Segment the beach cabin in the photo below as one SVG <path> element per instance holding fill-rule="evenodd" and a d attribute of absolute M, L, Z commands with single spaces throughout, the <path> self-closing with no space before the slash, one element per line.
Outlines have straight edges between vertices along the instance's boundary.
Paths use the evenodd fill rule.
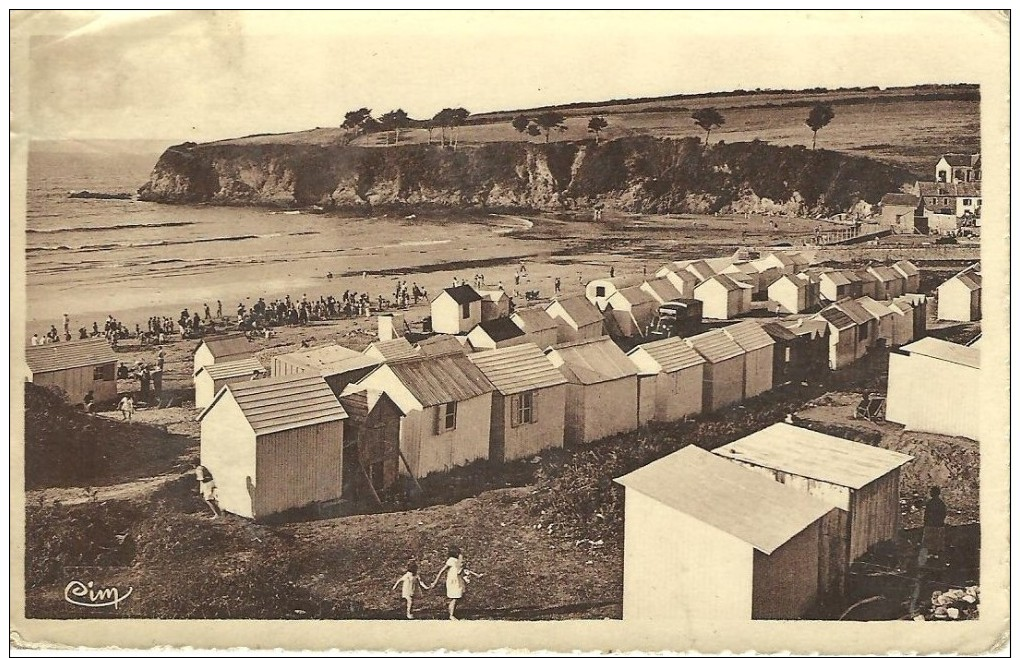
<path fill-rule="evenodd" d="M 381 361 L 392 361 L 419 356 L 419 352 L 415 348 L 406 338 L 401 337 L 396 339 L 374 342 L 368 345 L 363 352 L 364 355 Z"/>
<path fill-rule="evenodd" d="M 714 454 L 727 458 L 751 470 L 768 476 L 787 487 L 814 497 L 838 510 L 839 524 L 843 547 L 839 562 L 847 566 L 880 543 L 895 541 L 900 528 L 900 476 L 903 465 L 912 460 L 911 456 L 784 423 L 779 423 L 713 450 Z"/>
<path fill-rule="evenodd" d="M 905 292 L 906 277 L 893 268 L 886 266 L 871 266 L 867 271 L 873 275 L 878 281 L 878 294 L 872 297 L 876 299 L 888 300 L 903 294 Z"/>
<path fill-rule="evenodd" d="M 656 272 L 656 278 L 660 279 L 664 279 L 673 285 L 677 290 L 683 299 L 693 299 L 694 289 L 701 282 L 695 275 L 685 269 L 675 269 L 670 265 L 665 265 Z"/>
<path fill-rule="evenodd" d="M 414 348 L 419 355 L 428 356 L 437 356 L 451 354 L 466 354 L 471 352 L 471 346 L 469 345 L 467 336 L 452 335 L 446 334 L 437 334 L 415 344 Z"/>
<path fill-rule="evenodd" d="M 705 359 L 680 337 L 672 337 L 643 344 L 631 350 L 627 355 L 638 369 L 639 403 L 639 417 L 642 425 L 648 422 L 669 422 L 703 412 L 703 386 Z"/>
<path fill-rule="evenodd" d="M 770 270 L 775 270 L 784 274 L 795 274 L 804 268 L 799 269 L 795 260 L 787 253 L 773 251 L 751 262 L 759 272 L 764 272 Z"/>
<path fill-rule="evenodd" d="M 703 410 L 708 411 L 715 411 L 739 402 L 743 399 L 744 385 L 744 350 L 722 330 L 715 330 L 684 339 L 686 343 L 705 359 L 703 375 Z"/>
<path fill-rule="evenodd" d="M 862 295 L 861 281 L 854 272 L 834 270 L 818 274 L 820 298 L 830 302 L 834 302 L 844 298 L 855 298 Z"/>
<path fill-rule="evenodd" d="M 887 346 L 894 346 L 895 330 L 894 326 L 895 320 L 893 313 L 889 306 L 890 301 L 880 302 L 869 297 L 863 297 L 855 300 L 861 307 L 877 321 L 877 326 L 876 343 L 880 342 Z"/>
<path fill-rule="evenodd" d="M 801 275 L 793 275 L 785 274 L 769 286 L 767 290 L 768 299 L 775 302 L 780 312 L 791 314 L 801 313 L 810 308 L 817 303 L 816 287 L 809 278 Z"/>
<path fill-rule="evenodd" d="M 493 386 L 489 460 L 499 463 L 530 457 L 548 448 L 564 446 L 567 391 L 567 380 L 536 345 L 528 343 L 471 354 L 469 358 Z"/>
<path fill-rule="evenodd" d="M 900 260 L 893 264 L 892 268 L 904 278 L 903 293 L 917 293 L 920 286 L 920 270 L 911 262 L 907 260 Z"/>
<path fill-rule="evenodd" d="M 596 279 L 589 282 L 585 288 L 585 297 L 591 305 L 597 307 L 599 311 L 604 311 L 609 298 L 613 296 L 617 291 L 621 289 L 639 285 L 642 280 L 630 277 L 613 277 L 615 278 Z"/>
<path fill-rule="evenodd" d="M 467 334 L 467 341 L 474 351 L 495 349 L 529 342 L 527 335 L 519 326 L 507 317 L 500 317 L 495 319 L 481 322 Z"/>
<path fill-rule="evenodd" d="M 200 460 L 215 480 L 219 507 L 225 511 L 247 518 L 258 520 L 283 512 L 339 499 L 342 494 L 344 420 L 347 414 L 323 378 L 317 375 L 295 375 L 228 384 L 220 389 L 212 401 L 198 417 L 201 427 Z"/>
<path fill-rule="evenodd" d="M 922 294 L 912 293 L 914 294 L 906 294 L 895 299 L 894 301 L 901 301 L 911 305 L 913 312 L 913 340 L 918 340 L 927 334 L 927 305 L 928 297 Z"/>
<path fill-rule="evenodd" d="M 546 356 L 567 379 L 565 441 L 572 444 L 592 442 L 611 435 L 634 430 L 639 426 L 637 369 L 632 362 L 608 336 L 584 341 L 556 345 L 546 350 Z"/>
<path fill-rule="evenodd" d="M 380 495 L 390 489 L 398 479 L 401 459 L 399 445 L 401 413 L 399 408 L 384 392 L 363 390 L 342 395 L 339 400 L 348 416 L 344 423 L 344 449 L 343 453 L 344 475 L 343 498 L 354 500 L 368 499 L 380 504 Z"/>
<path fill-rule="evenodd" d="M 752 285 L 752 299 L 766 299 L 768 287 L 774 278 L 759 270 L 753 263 L 747 262 L 739 262 L 731 265 L 719 273 L 728 275 L 735 279 Z"/>
<path fill-rule="evenodd" d="M 981 399 L 980 348 L 960 345 L 926 337 L 890 353 L 886 420 L 903 424 L 907 430 L 968 437 L 976 440 L 980 437 Z"/>
<path fill-rule="evenodd" d="M 558 342 L 558 323 L 541 308 L 527 308 L 516 311 L 510 318 L 527 336 L 528 341 L 536 345 L 542 350 Z"/>
<path fill-rule="evenodd" d="M 254 357 L 214 364 L 206 365 L 194 376 L 195 402 L 196 409 L 202 409 L 210 404 L 221 387 L 230 383 L 237 383 L 268 376 L 266 368 L 256 359 Z"/>
<path fill-rule="evenodd" d="M 903 296 L 888 302 L 888 308 L 890 312 L 892 328 L 892 336 L 889 343 L 892 346 L 898 346 L 907 344 L 914 340 L 913 312 L 913 308 L 910 303 L 903 299 Z"/>
<path fill-rule="evenodd" d="M 450 355 L 422 356 L 387 362 L 345 390 L 344 394 L 365 390 L 383 392 L 401 409 L 400 449 L 406 461 L 403 467 L 417 479 L 430 473 L 446 471 L 453 467 L 489 457 L 492 386 L 477 367 L 464 355 Z"/>
<path fill-rule="evenodd" d="M 980 271 L 970 269 L 958 274 L 939 285 L 936 290 L 937 318 L 942 320 L 969 322 L 981 320 L 981 295 L 982 279 Z"/>
<path fill-rule="evenodd" d="M 729 337 L 744 351 L 743 398 L 749 398 L 754 397 L 772 389 L 773 357 L 775 341 L 761 326 L 758 322 L 747 320 L 721 329 Z"/>
<path fill-rule="evenodd" d="M 604 336 L 604 319 L 599 309 L 582 296 L 573 296 L 555 300 L 546 307 L 545 312 L 557 322 L 558 328 L 557 342 L 562 343 L 589 340 Z"/>
<path fill-rule="evenodd" d="M 818 320 L 803 319 L 796 322 L 768 322 L 762 324 L 762 329 L 770 335 L 775 342 L 773 349 L 773 387 L 795 382 L 811 381 L 828 368 L 828 326 L 825 322 Z"/>
<path fill-rule="evenodd" d="M 682 299 L 683 297 L 679 289 L 666 279 L 657 278 L 641 283 L 640 289 L 652 297 L 659 305 Z"/>
<path fill-rule="evenodd" d="M 861 296 L 867 296 L 878 299 L 882 287 L 877 277 L 868 270 L 857 270 L 852 273 L 859 281 L 859 294 L 852 296 L 855 298 Z"/>
<path fill-rule="evenodd" d="M 28 367 L 27 381 L 43 387 L 55 387 L 63 392 L 71 404 L 83 403 L 84 397 L 91 391 L 96 402 L 103 402 L 117 399 L 117 379 L 116 374 L 118 357 L 104 338 L 99 338 L 26 347 L 26 360 Z"/>
<path fill-rule="evenodd" d="M 230 334 L 229 335 L 213 336 L 204 337 L 195 348 L 193 356 L 193 377 L 203 366 L 252 357 L 255 351 L 251 342 L 244 334 Z"/>
<path fill-rule="evenodd" d="M 607 331 L 611 336 L 624 337 L 642 336 L 646 334 L 650 325 L 655 318 L 659 304 L 653 296 L 637 286 L 620 289 L 607 299 L 603 314 Z"/>
<path fill-rule="evenodd" d="M 472 287 L 466 284 L 444 289 L 431 302 L 431 314 L 432 330 L 437 333 L 452 334 L 461 334 L 466 333 L 475 327 L 482 319 L 482 296 Z"/>
<path fill-rule="evenodd" d="M 623 615 L 626 622 L 652 620 L 669 621 L 674 627 L 689 628 L 698 623 L 728 623 L 762 619 L 798 619 L 807 616 L 825 591 L 832 569 L 840 568 L 833 560 L 838 537 L 828 534 L 838 519 L 833 505 L 694 446 L 689 446 L 615 480 L 625 487 L 624 532 Z"/>
<path fill-rule="evenodd" d="M 695 288 L 694 298 L 703 303 L 703 317 L 713 319 L 729 319 L 747 313 L 751 307 L 752 286 L 735 280 L 727 275 L 717 275 L 705 280 Z"/>
<path fill-rule="evenodd" d="M 481 319 L 483 322 L 500 318 L 507 318 L 510 314 L 510 298 L 502 289 L 490 289 L 484 290 L 480 289 L 476 291 L 481 297 Z"/>
<path fill-rule="evenodd" d="M 404 337 L 410 330 L 403 313 L 389 313 L 377 315 L 377 340 L 382 341 L 386 341 Z"/>
<path fill-rule="evenodd" d="M 274 355 L 272 362 L 272 376 L 277 377 L 295 374 L 317 374 L 323 377 L 335 394 L 339 395 L 348 384 L 359 380 L 383 361 L 377 354 L 364 354 L 339 345 L 327 345 L 321 347 Z"/>
<path fill-rule="evenodd" d="M 833 370 L 841 369 L 862 358 L 874 343 L 874 336 L 877 332 L 877 320 L 852 300 L 845 300 L 839 304 L 834 304 L 824 309 L 813 318 L 824 320 L 829 326 L 829 367 Z"/>

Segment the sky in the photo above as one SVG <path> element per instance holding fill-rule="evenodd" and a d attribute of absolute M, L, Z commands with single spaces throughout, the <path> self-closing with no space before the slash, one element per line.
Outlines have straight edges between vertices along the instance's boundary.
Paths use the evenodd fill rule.
<path fill-rule="evenodd" d="M 205 141 L 257 133 L 280 132 L 339 125 L 346 111 L 364 106 L 379 114 L 400 107 L 416 118 L 428 117 L 444 107 L 464 106 L 474 113 L 579 101 L 642 97 L 738 89 L 908 85 L 920 83 L 980 82 L 982 61 L 969 55 L 1004 27 L 995 13 L 897 12 L 818 12 L 420 11 L 254 12 L 197 11 L 17 11 L 11 21 L 13 80 L 28 83 L 15 92 L 12 131 L 27 131 L 36 139 L 163 139 Z M 947 21 L 955 25 L 953 52 L 969 56 L 941 56 L 931 44 L 945 32 Z"/>

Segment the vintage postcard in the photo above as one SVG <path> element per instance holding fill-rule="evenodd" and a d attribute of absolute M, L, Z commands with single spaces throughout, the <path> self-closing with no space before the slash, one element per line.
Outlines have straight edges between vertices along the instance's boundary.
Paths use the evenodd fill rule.
<path fill-rule="evenodd" d="M 400 651 L 453 650 L 902 653 L 994 652 L 1008 644 L 1009 250 L 1009 11 L 532 11 L 18 11 L 11 13 L 11 642 L 13 647 L 167 647 Z"/>

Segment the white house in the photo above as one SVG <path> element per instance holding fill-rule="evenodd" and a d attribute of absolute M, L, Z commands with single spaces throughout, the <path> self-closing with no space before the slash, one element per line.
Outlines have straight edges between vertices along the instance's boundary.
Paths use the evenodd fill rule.
<path fill-rule="evenodd" d="M 403 415 L 400 426 L 400 449 L 405 468 L 416 478 L 489 457 L 489 450 L 493 387 L 477 367 L 464 354 L 462 355 L 422 356 L 385 363 L 358 382 L 347 387 L 345 394 L 363 390 L 384 392 L 399 408 Z"/>
<path fill-rule="evenodd" d="M 748 320 L 721 329 L 729 337 L 744 351 L 743 398 L 749 398 L 754 397 L 772 389 L 773 385 L 773 365 L 775 340 L 756 321 Z"/>
<path fill-rule="evenodd" d="M 981 406 L 980 349 L 947 342 L 927 336 L 890 354 L 886 419 L 904 425 L 907 430 L 968 437 L 974 439 L 980 439 L 981 414 L 976 412 Z"/>
<path fill-rule="evenodd" d="M 608 336 L 584 341 L 556 345 L 546 350 L 546 356 L 567 379 L 566 418 L 566 442 L 575 444 L 591 442 L 611 435 L 636 429 L 639 425 L 637 368 Z"/>
<path fill-rule="evenodd" d="M 196 374 L 203 366 L 246 358 L 254 356 L 254 348 L 246 336 L 242 334 L 229 334 L 218 336 L 207 336 L 196 346 L 193 357 L 193 364 L 192 375 Z"/>
<path fill-rule="evenodd" d="M 467 334 L 467 340 L 474 351 L 487 350 L 530 342 L 525 332 L 508 317 L 499 317 L 494 319 L 481 322 Z"/>
<path fill-rule="evenodd" d="M 597 338 L 604 335 L 604 319 L 600 310 L 583 296 L 578 295 L 555 300 L 546 307 L 545 312 L 558 323 L 558 333 L 557 342 L 561 343 L 581 341 Z"/>
<path fill-rule="evenodd" d="M 929 218 L 929 223 L 936 217 L 945 216 L 949 218 L 960 218 L 966 215 L 980 215 L 982 198 L 980 181 L 947 183 L 939 182 L 918 182 L 917 186 L 924 212 Z"/>
<path fill-rule="evenodd" d="M 833 505 L 793 489 L 695 446 L 689 446 L 615 480 L 626 487 L 625 500 L 623 617 L 626 622 L 653 620 L 667 621 L 675 627 L 689 628 L 700 623 L 724 624 L 759 619 L 797 619 L 806 616 L 824 592 L 825 581 L 832 567 L 831 528 L 838 521 Z"/>
<path fill-rule="evenodd" d="M 445 289 L 432 300 L 431 305 L 432 328 L 436 333 L 455 334 L 467 333 L 482 321 L 482 298 L 476 290 L 467 284 L 463 284 L 458 286 Z"/>
<path fill-rule="evenodd" d="M 705 411 L 715 411 L 743 400 L 745 367 L 744 363 L 745 351 L 722 330 L 714 330 L 685 339 L 686 343 L 705 359 L 703 374 L 703 407 Z"/>
<path fill-rule="evenodd" d="M 534 343 L 542 350 L 558 342 L 558 323 L 541 308 L 527 308 L 518 310 L 509 318 L 528 336 L 528 342 Z"/>
<path fill-rule="evenodd" d="M 947 153 L 940 158 L 935 168 L 935 182 L 975 182 L 981 180 L 981 163 L 980 154 L 969 154 Z"/>
<path fill-rule="evenodd" d="M 567 380 L 536 345 L 529 343 L 510 347 L 489 350 L 470 355 L 469 360 L 476 365 L 493 386 L 489 460 L 501 462 L 530 457 L 550 447 L 562 447 L 564 443 L 566 411 Z"/>
<path fill-rule="evenodd" d="M 846 566 L 880 543 L 896 540 L 900 525 L 900 468 L 914 458 L 908 455 L 817 432 L 785 423 L 779 423 L 713 450 L 714 454 L 727 458 L 756 472 L 768 475 L 783 485 L 815 497 L 838 510 L 844 545 L 842 560 Z"/>
<path fill-rule="evenodd" d="M 290 510 L 340 499 L 342 490 L 344 420 L 347 414 L 323 378 L 317 375 L 295 375 L 228 384 L 222 388 L 198 418 L 201 425 L 201 463 L 214 478 L 219 508 L 237 515 L 257 520 Z"/>
<path fill-rule="evenodd" d="M 717 275 L 703 281 L 695 290 L 694 297 L 703 303 L 703 317 L 713 319 L 729 319 L 747 313 L 750 309 L 753 286 L 737 281 L 727 275 Z"/>
<path fill-rule="evenodd" d="M 603 313 L 607 330 L 610 335 L 627 337 L 640 336 L 646 333 L 650 323 L 654 320 L 659 304 L 654 297 L 637 286 L 619 289 L 606 300 Z"/>
<path fill-rule="evenodd" d="M 195 399 L 195 409 L 202 409 L 210 404 L 221 387 L 227 384 L 252 380 L 256 376 L 261 377 L 267 374 L 266 369 L 256 358 L 248 358 L 203 366 L 194 377 Z"/>
<path fill-rule="evenodd" d="M 26 347 L 25 355 L 28 368 L 27 381 L 43 387 L 55 387 L 64 392 L 72 404 L 82 403 L 85 395 L 91 392 L 98 403 L 116 399 L 118 394 L 116 371 L 118 357 L 104 338 L 98 338 Z"/>
<path fill-rule="evenodd" d="M 880 201 L 881 211 L 881 224 L 893 227 L 897 233 L 913 233 L 916 225 L 915 216 L 921 197 L 911 194 L 895 193 L 886 193 Z"/>
<path fill-rule="evenodd" d="M 981 320 L 981 293 L 982 283 L 981 272 L 975 269 L 968 269 L 952 277 L 936 288 L 937 316 L 939 320 L 948 320 L 969 322 Z"/>
<path fill-rule="evenodd" d="M 705 359 L 681 338 L 672 337 L 643 344 L 632 349 L 628 355 L 638 369 L 639 397 L 640 404 L 639 415 L 642 424 L 652 421 L 661 422 L 673 421 L 703 412 L 703 386 Z"/>

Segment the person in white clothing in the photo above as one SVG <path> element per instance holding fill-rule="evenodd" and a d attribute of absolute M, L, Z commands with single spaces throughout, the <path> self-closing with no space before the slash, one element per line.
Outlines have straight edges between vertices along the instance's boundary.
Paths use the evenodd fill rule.
<path fill-rule="evenodd" d="M 464 557 L 462 551 L 457 547 L 450 547 L 448 561 L 437 575 L 431 586 L 435 586 L 444 573 L 446 573 L 446 592 L 449 603 L 449 619 L 456 620 L 456 606 L 459 600 L 463 598 L 466 586 L 470 581 L 471 576 L 480 577 L 484 574 L 471 571 L 464 566 Z"/>
<path fill-rule="evenodd" d="M 117 408 L 122 412 L 122 420 L 131 421 L 134 411 L 134 405 L 133 400 L 130 394 L 123 396 Z"/>
<path fill-rule="evenodd" d="M 41 344 L 40 338 L 37 333 L 32 335 L 31 343 L 33 346 L 37 346 Z"/>
<path fill-rule="evenodd" d="M 431 588 L 423 583 L 418 573 L 418 567 L 416 561 L 410 560 L 406 566 L 405 572 L 396 582 L 391 589 L 393 592 L 399 585 L 401 588 L 401 597 L 406 601 L 406 619 L 413 619 L 413 597 L 421 590 L 427 590 Z"/>

